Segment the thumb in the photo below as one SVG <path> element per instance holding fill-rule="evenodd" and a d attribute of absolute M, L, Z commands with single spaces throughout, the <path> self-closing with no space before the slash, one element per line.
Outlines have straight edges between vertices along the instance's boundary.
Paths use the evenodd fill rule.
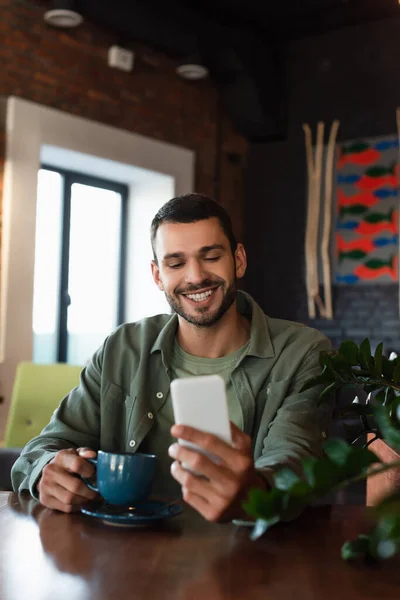
<path fill-rule="evenodd" d="M 97 454 L 97 452 L 89 448 L 85 447 L 78 447 L 76 451 L 78 454 L 84 458 L 96 458 Z"/>

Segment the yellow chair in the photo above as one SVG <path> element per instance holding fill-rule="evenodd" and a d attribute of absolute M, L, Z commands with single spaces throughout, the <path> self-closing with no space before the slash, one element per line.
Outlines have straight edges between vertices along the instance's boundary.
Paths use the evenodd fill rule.
<path fill-rule="evenodd" d="M 10 408 L 5 432 L 4 447 L 9 448 L 21 448 L 30 440 L 39 434 L 51 418 L 52 414 L 66 394 L 79 384 L 79 377 L 82 367 L 63 363 L 49 364 L 39 364 L 23 362 L 18 365 L 14 382 Z"/>

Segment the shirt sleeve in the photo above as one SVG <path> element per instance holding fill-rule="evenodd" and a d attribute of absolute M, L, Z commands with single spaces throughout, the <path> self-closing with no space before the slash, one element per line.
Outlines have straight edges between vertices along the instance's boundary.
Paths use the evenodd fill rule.
<path fill-rule="evenodd" d="M 14 490 L 19 492 L 27 490 L 37 499 L 36 485 L 46 464 L 52 460 L 58 451 L 69 448 L 88 447 L 94 450 L 99 450 L 100 428 L 100 399 L 103 347 L 96 352 L 91 360 L 81 373 L 79 386 L 72 390 L 62 401 L 53 414 L 49 423 L 38 436 L 32 439 L 25 447 L 12 468 L 11 477 Z"/>
<path fill-rule="evenodd" d="M 331 349 L 330 341 L 322 337 L 306 355 L 300 366 L 292 379 L 288 392 L 269 427 L 267 434 L 264 439 L 262 452 L 255 463 L 256 467 L 269 483 L 273 486 L 273 474 L 283 466 L 289 467 L 298 474 L 302 475 L 302 459 L 308 457 L 323 458 L 323 444 L 327 436 L 331 420 L 333 407 L 333 401 L 324 400 L 318 407 L 319 396 L 323 388 L 320 385 L 300 393 L 300 391 L 306 381 L 320 373 L 319 356 L 320 351 Z"/>

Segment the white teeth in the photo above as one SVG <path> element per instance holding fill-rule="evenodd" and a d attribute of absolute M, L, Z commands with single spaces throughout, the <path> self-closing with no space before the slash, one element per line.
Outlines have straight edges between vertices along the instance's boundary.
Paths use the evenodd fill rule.
<path fill-rule="evenodd" d="M 209 290 L 209 291 L 203 293 L 193 294 L 188 294 L 187 297 L 197 302 L 203 301 L 213 293 L 213 290 Z"/>

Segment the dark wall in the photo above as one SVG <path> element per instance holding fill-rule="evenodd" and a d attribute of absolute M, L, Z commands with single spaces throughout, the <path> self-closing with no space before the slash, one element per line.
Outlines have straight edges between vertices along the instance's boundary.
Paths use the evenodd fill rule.
<path fill-rule="evenodd" d="M 107 66 L 107 50 L 118 41 L 117 36 L 86 21 L 78 28 L 70 31 L 48 27 L 43 20 L 45 5 L 33 2 L 16 2 L 12 0 L 3 0 L 0 4 L 0 64 L 2 68 L 0 80 L 0 96 L 17 96 L 76 115 L 191 149 L 196 153 L 195 186 L 197 191 L 216 196 L 232 213 L 236 231 L 240 236 L 242 229 L 243 165 L 248 143 L 236 132 L 220 105 L 217 92 L 209 78 L 195 83 L 182 80 L 175 72 L 178 62 L 153 48 L 139 43 L 130 45 L 135 52 L 135 64 L 132 72 L 127 73 Z M 0 136 L 0 187 L 1 183 L 1 165 L 4 153 L 3 143 Z"/>
<path fill-rule="evenodd" d="M 326 138 L 332 121 L 337 118 L 340 122 L 338 141 L 367 136 L 383 135 L 396 132 L 396 107 L 400 105 L 399 49 L 400 41 L 400 18 L 345 29 L 320 37 L 294 42 L 285 51 L 288 98 L 288 136 L 286 141 L 266 144 L 252 144 L 249 155 L 245 199 L 245 242 L 249 257 L 249 266 L 245 287 L 270 315 L 308 323 L 305 283 L 304 238 L 306 215 L 306 168 L 303 123 L 308 122 L 315 133 L 318 120 L 326 121 Z M 369 335 L 373 344 L 384 339 L 386 348 L 400 350 L 400 328 L 397 284 L 363 287 L 335 286 L 333 291 L 335 320 L 331 322 L 319 319 L 310 323 L 330 336 L 335 345 L 348 338 L 358 341 Z"/>

